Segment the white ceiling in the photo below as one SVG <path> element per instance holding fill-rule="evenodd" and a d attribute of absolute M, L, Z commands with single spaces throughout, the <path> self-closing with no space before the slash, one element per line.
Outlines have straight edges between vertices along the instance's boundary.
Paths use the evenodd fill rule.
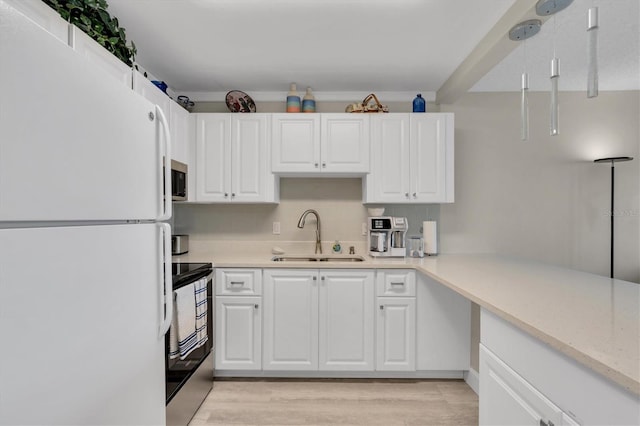
<path fill-rule="evenodd" d="M 234 89 L 250 92 L 286 92 L 290 82 L 297 82 L 301 91 L 308 86 L 319 92 L 420 92 L 434 94 L 516 0 L 134 0 L 109 0 L 110 12 L 118 19 L 138 48 L 137 62 L 178 92 L 221 93 Z M 574 73 L 582 72 L 584 59 L 577 53 L 586 51 L 585 10 L 594 1 L 601 9 L 601 49 L 612 52 L 616 62 L 601 54 L 601 90 L 607 90 L 610 82 L 622 88 L 638 88 L 638 0 L 576 0 L 571 6 L 557 15 L 558 55 L 561 59 L 561 89 L 566 89 Z M 518 90 L 523 55 L 519 47 L 471 90 Z M 537 91 L 540 73 L 540 90 L 547 88 L 550 31 L 554 22 L 550 19 L 538 35 L 527 42 L 532 88 Z M 628 70 L 634 70 L 635 81 Z"/>

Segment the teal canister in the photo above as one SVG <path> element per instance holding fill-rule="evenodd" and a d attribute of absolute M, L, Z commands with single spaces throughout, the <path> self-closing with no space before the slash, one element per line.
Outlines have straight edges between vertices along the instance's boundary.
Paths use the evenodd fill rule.
<path fill-rule="evenodd" d="M 417 94 L 413 101 L 413 111 L 414 113 L 418 113 L 422 112 L 422 113 L 426 112 L 426 104 L 425 100 L 422 96 L 421 94 Z"/>

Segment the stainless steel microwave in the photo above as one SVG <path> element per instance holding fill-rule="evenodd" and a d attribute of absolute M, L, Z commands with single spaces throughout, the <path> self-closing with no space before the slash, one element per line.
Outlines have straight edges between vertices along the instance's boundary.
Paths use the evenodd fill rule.
<path fill-rule="evenodd" d="M 171 175 L 172 197 L 172 201 L 187 201 L 187 187 L 188 167 L 186 164 L 173 160 L 171 162 Z"/>

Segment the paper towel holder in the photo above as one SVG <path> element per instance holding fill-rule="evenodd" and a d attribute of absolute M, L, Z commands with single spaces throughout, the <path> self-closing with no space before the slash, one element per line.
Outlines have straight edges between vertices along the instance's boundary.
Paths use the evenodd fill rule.
<path fill-rule="evenodd" d="M 423 221 L 423 225 L 421 231 L 423 238 L 424 256 L 438 256 L 437 226 L 437 221 Z"/>

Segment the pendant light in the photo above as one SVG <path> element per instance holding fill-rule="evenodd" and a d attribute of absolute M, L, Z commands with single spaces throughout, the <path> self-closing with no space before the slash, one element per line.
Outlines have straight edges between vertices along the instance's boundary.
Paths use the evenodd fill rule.
<path fill-rule="evenodd" d="M 509 32 L 509 39 L 516 41 L 524 41 L 523 47 L 524 55 L 524 63 L 523 72 L 521 76 L 521 141 L 527 141 L 529 137 L 529 112 L 528 101 L 529 79 L 527 71 L 527 61 L 526 40 L 539 32 L 541 27 L 541 21 L 537 19 L 532 20 L 528 20 L 515 25 Z"/>
<path fill-rule="evenodd" d="M 587 98 L 598 97 L 598 65 L 597 61 L 598 47 L 598 30 L 599 26 L 598 19 L 598 7 L 593 7 L 588 10 L 587 22 L 588 64 L 587 93 Z"/>
<path fill-rule="evenodd" d="M 550 136 L 557 136 L 559 133 L 559 113 L 558 86 L 560 74 L 559 71 L 559 60 L 556 56 L 556 18 L 554 15 L 553 20 L 554 27 L 553 42 L 554 53 L 551 62 L 550 82 L 551 84 L 550 109 Z M 539 0 L 536 4 L 536 13 L 540 16 L 546 16 L 553 15 L 569 6 L 573 0 Z"/>

